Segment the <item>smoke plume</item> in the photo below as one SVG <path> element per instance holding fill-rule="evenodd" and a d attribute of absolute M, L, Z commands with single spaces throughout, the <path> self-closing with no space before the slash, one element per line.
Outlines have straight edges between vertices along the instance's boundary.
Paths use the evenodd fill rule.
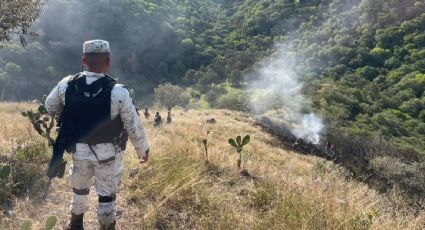
<path fill-rule="evenodd" d="M 306 69 L 318 69 L 337 62 L 330 56 L 328 60 L 312 59 L 307 61 L 313 51 L 319 47 L 328 46 L 329 50 L 334 44 L 344 42 L 337 39 L 341 37 L 336 29 L 332 34 L 323 34 L 323 29 L 314 30 L 314 28 L 310 28 L 305 31 L 301 28 L 295 28 L 288 34 L 288 40 L 277 45 L 273 54 L 259 63 L 255 76 L 248 78 L 256 80 L 249 80 L 248 95 L 250 95 L 250 101 L 251 111 L 258 116 L 265 116 L 272 118 L 280 124 L 281 123 L 291 130 L 292 134 L 314 144 L 318 144 L 325 127 L 323 119 L 312 111 L 311 101 L 303 91 L 307 83 L 304 78 L 303 74 L 307 73 Z M 342 28 L 354 30 L 362 18 L 361 7 L 369 2 L 369 0 L 343 0 L 327 5 L 323 3 L 322 8 L 318 13 L 323 20 L 315 22 L 315 26 L 319 28 L 330 28 L 334 21 L 339 21 Z M 299 37 L 309 37 L 306 40 L 298 39 Z M 349 44 L 349 37 L 345 37 L 345 41 Z M 303 33 L 309 33 L 307 36 Z M 296 40 L 298 42 L 290 42 Z"/>
<path fill-rule="evenodd" d="M 286 125 L 296 137 L 304 139 L 314 144 L 318 144 L 320 140 L 320 136 L 324 126 L 322 119 L 311 111 L 311 104 L 309 99 L 302 92 L 304 85 L 295 69 L 299 60 L 294 52 L 292 52 L 286 45 L 282 44 L 277 46 L 277 50 L 274 54 L 267 58 L 261 63 L 257 73 L 257 79 L 251 82 L 248 89 L 251 96 L 250 101 L 251 111 L 258 115 L 265 115 L 283 121 Z"/>

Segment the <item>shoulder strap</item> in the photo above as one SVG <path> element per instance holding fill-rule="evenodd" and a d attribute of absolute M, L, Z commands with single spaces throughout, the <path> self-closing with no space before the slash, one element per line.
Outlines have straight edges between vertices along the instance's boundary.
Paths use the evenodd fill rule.
<path fill-rule="evenodd" d="M 112 90 L 117 83 L 116 80 L 115 80 L 108 75 L 104 75 L 106 76 L 102 79 L 104 82 L 104 84 L 103 84 L 105 87 L 106 88 L 111 91 L 112 91 Z"/>
<path fill-rule="evenodd" d="M 75 81 L 85 76 L 86 75 L 81 74 L 83 73 L 79 73 L 75 75 L 68 81 L 68 85 L 70 83 L 75 83 Z"/>
<path fill-rule="evenodd" d="M 73 91 L 78 94 L 89 95 L 91 95 L 88 97 L 94 97 L 101 92 L 111 92 L 115 85 L 116 85 L 116 81 L 107 75 L 105 75 L 105 77 L 100 78 L 92 83 L 91 85 L 86 84 L 86 76 L 80 73 L 76 75 L 68 82 L 68 87 L 74 89 L 71 91 Z"/>
<path fill-rule="evenodd" d="M 85 77 L 82 73 L 79 73 L 75 75 L 68 81 L 68 88 L 67 91 L 69 91 L 68 89 L 74 89 L 74 87 L 77 92 L 78 90 L 76 84 L 77 82 Z"/>
<path fill-rule="evenodd" d="M 83 77 L 84 75 L 81 73 L 79 73 L 75 75 L 68 81 L 68 86 L 65 92 L 65 100 L 66 102 L 77 92 L 76 88 L 76 84 L 75 84 L 78 79 Z M 67 120 L 66 116 L 68 115 L 70 107 L 69 103 L 66 103 L 61 114 L 59 118 L 59 123 L 61 127 L 66 120 Z"/>

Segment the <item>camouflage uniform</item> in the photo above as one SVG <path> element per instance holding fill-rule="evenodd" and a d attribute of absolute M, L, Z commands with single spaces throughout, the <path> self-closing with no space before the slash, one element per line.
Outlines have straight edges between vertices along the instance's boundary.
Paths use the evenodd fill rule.
<path fill-rule="evenodd" d="M 95 185 L 96 191 L 99 197 L 115 197 L 115 194 L 119 192 L 122 183 L 123 167 L 123 157 L 124 151 L 110 143 L 94 145 L 91 150 L 87 144 L 77 143 L 76 148 L 76 152 L 72 154 L 73 162 L 70 171 L 71 185 L 74 191 L 71 206 L 71 212 L 77 215 L 84 214 L 89 209 L 89 200 L 88 191 L 92 185 Z M 145 156 L 146 152 L 149 148 L 147 137 L 142 123 L 128 91 L 123 85 L 118 84 L 112 89 L 111 96 L 111 118 L 115 120 L 119 115 L 139 157 Z M 65 103 L 65 93 L 69 82 L 73 76 L 69 76 L 60 81 L 47 98 L 45 104 L 47 111 L 52 114 L 58 115 L 61 113 Z M 116 221 L 116 206 L 115 199 L 111 202 L 100 202 L 97 211 L 99 222 L 104 225 L 108 225 Z M 86 83 L 90 85 L 105 74 L 98 74 L 86 71 L 81 74 L 87 76 Z M 99 165 L 99 161 L 113 157 L 115 154 L 115 160 Z M 92 149 L 98 155 L 99 160 L 93 155 Z"/>

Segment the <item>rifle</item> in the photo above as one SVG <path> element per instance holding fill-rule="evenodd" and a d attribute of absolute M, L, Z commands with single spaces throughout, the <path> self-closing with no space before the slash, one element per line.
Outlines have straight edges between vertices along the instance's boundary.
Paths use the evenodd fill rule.
<path fill-rule="evenodd" d="M 60 132 L 59 132 L 57 140 L 53 143 L 53 154 L 48 166 L 47 175 L 49 179 L 47 184 L 44 190 L 43 196 L 43 200 L 47 199 L 48 192 L 52 182 L 53 178 L 57 177 L 59 178 L 63 178 L 65 173 L 66 163 L 63 159 L 66 144 L 63 144 L 60 137 Z"/>
<path fill-rule="evenodd" d="M 48 190 L 54 177 L 63 178 L 65 172 L 66 162 L 62 159 L 66 148 L 66 136 L 65 129 L 59 128 L 58 135 L 55 142 L 51 136 L 51 132 L 54 127 L 55 120 L 55 116 L 50 116 L 47 111 L 44 105 L 40 105 L 36 111 L 30 110 L 22 113 L 23 116 L 28 118 L 31 123 L 36 131 L 42 136 L 47 139 L 49 146 L 53 146 L 53 154 L 51 159 L 49 165 L 47 173 L 49 180 L 44 190 L 43 200 L 44 198 L 44 201 L 47 197 Z M 64 115 L 61 115 L 59 122 L 56 124 L 61 124 L 64 119 Z"/>
<path fill-rule="evenodd" d="M 66 166 L 66 162 L 63 158 L 65 151 L 70 152 L 70 143 L 68 129 L 70 128 L 67 122 L 65 108 L 61 114 L 60 118 L 58 122 L 58 134 L 56 140 L 52 143 L 53 150 L 53 154 L 48 166 L 47 175 L 49 179 L 44 191 L 43 199 L 46 200 L 47 198 L 48 192 L 51 185 L 52 179 L 56 177 L 63 178 L 65 173 Z"/>

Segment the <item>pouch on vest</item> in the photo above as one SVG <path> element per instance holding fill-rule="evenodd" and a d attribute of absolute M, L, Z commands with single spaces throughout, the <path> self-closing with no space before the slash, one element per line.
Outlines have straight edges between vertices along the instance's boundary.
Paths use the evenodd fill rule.
<path fill-rule="evenodd" d="M 82 143 L 87 144 L 90 146 L 105 143 L 112 143 L 116 144 L 120 143 L 124 150 L 126 145 L 121 143 L 125 142 L 126 143 L 128 139 L 127 133 L 126 133 L 120 116 L 112 120 L 111 115 L 111 92 L 117 82 L 108 76 L 102 77 L 95 81 L 89 85 L 86 82 L 86 76 L 82 75 L 78 75 L 68 83 L 68 85 L 65 96 L 65 100 L 67 108 L 67 119 L 69 119 L 69 123 L 73 124 L 71 134 L 75 143 Z"/>

